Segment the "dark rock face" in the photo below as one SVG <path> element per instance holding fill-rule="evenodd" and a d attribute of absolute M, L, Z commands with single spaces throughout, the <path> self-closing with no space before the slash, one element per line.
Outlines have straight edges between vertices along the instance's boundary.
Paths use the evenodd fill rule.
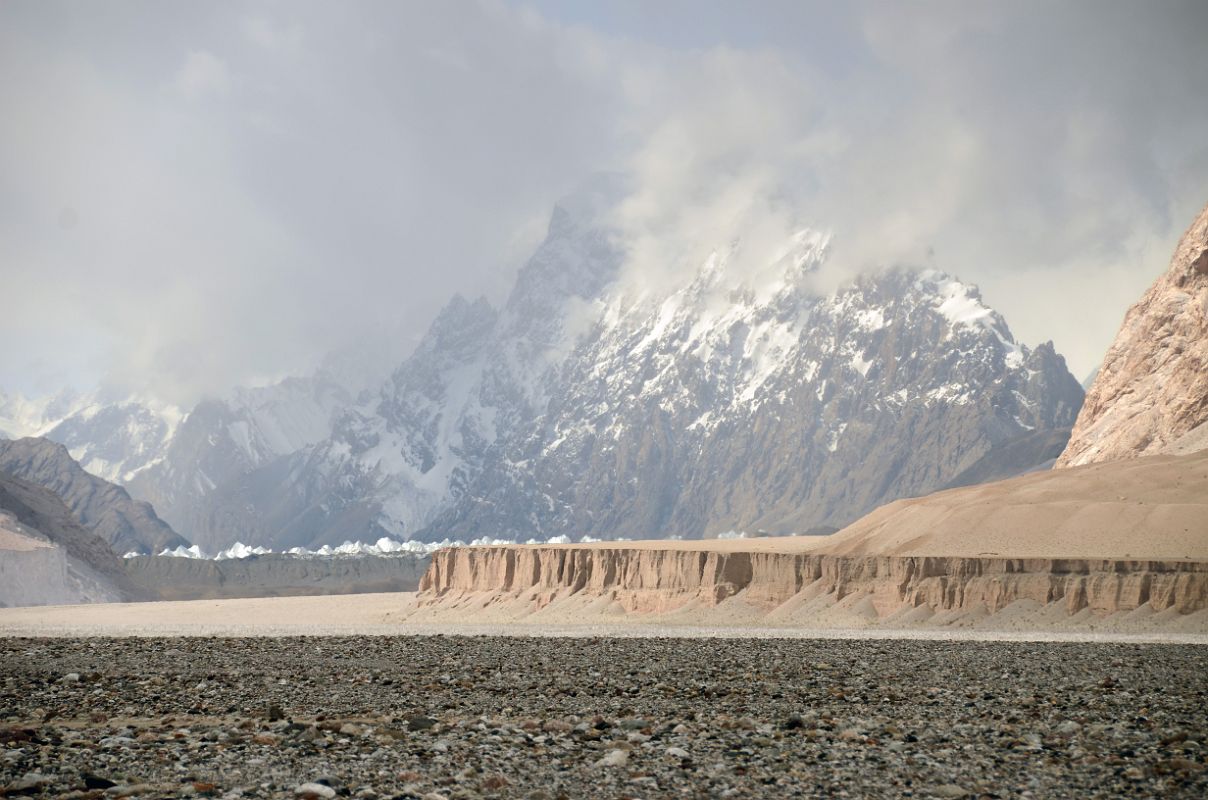
<path fill-rule="evenodd" d="M 1070 429 L 1039 430 L 992 447 L 985 455 L 946 484 L 945 489 L 993 482 L 1032 472 L 1051 468 L 1066 446 L 1070 435 Z"/>
<path fill-rule="evenodd" d="M 98 536 L 116 552 L 155 553 L 189 543 L 158 517 L 150 504 L 132 499 L 126 489 L 86 472 L 71 456 L 65 446 L 43 438 L 31 437 L 17 440 L 0 440 L 0 473 L 4 473 L 45 488 L 57 496 L 84 527 Z"/>
<path fill-rule="evenodd" d="M 19 526 L 21 533 L 49 543 L 64 551 L 68 574 L 47 577 L 61 579 L 70 585 L 71 601 L 132 599 L 140 594 L 125 574 L 121 561 L 107 544 L 98 536 L 85 529 L 57 495 L 45 488 L 0 472 L 0 516 Z"/>

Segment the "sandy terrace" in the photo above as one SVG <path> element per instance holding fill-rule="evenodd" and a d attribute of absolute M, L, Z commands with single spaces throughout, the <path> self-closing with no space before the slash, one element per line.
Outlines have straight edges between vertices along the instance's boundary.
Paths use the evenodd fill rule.
<path fill-rule="evenodd" d="M 888 504 L 832 536 L 800 536 L 679 541 L 649 540 L 552 546 L 565 547 L 687 550 L 721 552 L 756 552 L 965 557 L 1064 558 L 1208 561 L 1208 450 L 1188 456 L 1161 456 L 1034 473 L 1011 480 L 951 490 Z"/>

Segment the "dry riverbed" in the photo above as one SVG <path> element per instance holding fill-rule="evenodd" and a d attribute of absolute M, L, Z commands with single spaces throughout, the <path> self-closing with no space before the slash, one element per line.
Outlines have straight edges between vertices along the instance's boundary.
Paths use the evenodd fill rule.
<path fill-rule="evenodd" d="M 136 797 L 582 798 L 855 796 L 860 797 L 981 797 L 1208 796 L 1208 646 L 1167 644 L 873 640 L 376 636 L 372 637 L 0 639 L 0 788 L 9 796 Z"/>

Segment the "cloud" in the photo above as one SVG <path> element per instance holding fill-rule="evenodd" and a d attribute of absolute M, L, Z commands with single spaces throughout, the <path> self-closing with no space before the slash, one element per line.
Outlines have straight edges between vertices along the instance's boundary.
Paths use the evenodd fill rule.
<path fill-rule="evenodd" d="M 230 81 L 229 69 L 224 61 L 208 51 L 199 50 L 190 52 L 175 76 L 174 83 L 177 89 L 187 96 L 196 97 L 211 94 L 223 95 L 228 92 Z"/>
<path fill-rule="evenodd" d="M 675 266 L 693 267 L 740 232 L 759 241 L 744 252 L 753 270 L 777 240 L 806 225 L 834 232 L 832 254 L 821 288 L 862 272 L 901 264 L 935 266 L 981 284 L 988 300 L 1004 312 L 1019 338 L 1033 344 L 1052 337 L 1080 376 L 1098 363 L 1126 309 L 1165 266 L 1179 233 L 1208 198 L 1208 107 L 1192 102 L 1208 78 L 1208 61 L 1197 35 L 1208 28 L 1208 11 L 1202 6 L 1169 4 L 1165 14 L 1116 3 L 1053 8 L 1026 3 L 992 6 L 866 4 L 854 9 L 852 53 L 839 76 L 784 50 L 715 48 L 666 53 L 640 84 L 649 128 L 626 165 L 637 177 L 637 193 L 621 207 L 620 224 L 637 242 L 630 270 L 636 278 L 683 281 Z"/>
<path fill-rule="evenodd" d="M 247 40 L 266 50 L 289 54 L 296 53 L 303 45 L 304 37 L 302 26 L 294 21 L 286 22 L 274 20 L 263 16 L 249 16 L 240 21 L 240 29 Z"/>
<path fill-rule="evenodd" d="M 1208 23 L 1201 3 L 937 4 L 666 4 L 660 12 L 620 1 L 603 9 L 556 4 L 542 10 L 496 2 L 415 5 L 314 3 L 88 7 L 16 2 L 0 5 L 0 71 L 17 79 L 0 83 L 0 106 L 15 123 L 0 127 L 0 268 L 6 293 L 22 298 L 1 320 L 0 387 L 44 386 L 65 374 L 180 401 L 309 368 L 327 352 L 387 328 L 396 355 L 408 349 L 452 292 L 502 298 L 557 199 L 598 171 L 623 171 L 634 188 L 613 217 L 629 238 L 631 279 L 666 284 L 741 233 L 740 268 L 757 269 L 790 233 L 805 226 L 832 230 L 835 273 L 845 275 L 894 263 L 927 263 L 978 282 L 1025 342 L 1053 338 L 1080 374 L 1097 362 L 1127 307 L 1162 268 L 1180 231 L 1208 197 L 1208 107 L 1196 102 L 1208 80 L 1208 58 L 1198 38 Z"/>

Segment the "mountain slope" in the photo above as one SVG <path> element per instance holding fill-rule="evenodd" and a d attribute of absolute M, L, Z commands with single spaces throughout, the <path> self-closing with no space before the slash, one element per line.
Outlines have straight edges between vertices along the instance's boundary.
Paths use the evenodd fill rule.
<path fill-rule="evenodd" d="M 25 438 L 13 441 L 0 440 L 0 472 L 45 488 L 60 498 L 80 523 L 118 552 L 157 553 L 165 549 L 190 544 L 158 517 L 150 504 L 133 500 L 125 489 L 86 472 L 71 456 L 66 447 L 43 438 Z"/>
<path fill-rule="evenodd" d="M 762 297 L 754 291 L 735 294 L 716 276 L 725 263 L 714 263 L 692 286 L 656 304 L 614 304 L 620 319 L 605 318 L 565 366 L 554 405 L 522 438 L 508 444 L 461 500 L 428 528 L 429 537 L 518 536 L 570 533 L 598 536 L 706 535 L 733 529 L 785 533 L 835 529 L 887 500 L 937 489 L 1007 441 L 1070 425 L 1081 400 L 1081 390 L 1049 344 L 1032 351 L 1015 344 L 1003 319 L 982 304 L 976 290 L 936 273 L 895 272 L 860 280 L 829 297 L 813 297 L 804 278 L 810 264 L 824 258 L 825 242 L 819 239 L 785 270 L 785 280 Z M 721 288 L 729 303 L 712 303 Z"/>
<path fill-rule="evenodd" d="M 1208 329 L 1208 207 L 1204 208 L 1179 242 L 1169 268 L 1128 312 L 1092 386 L 1065 451 L 1057 463 L 1061 467 L 1184 450 L 1179 440 L 1190 435 L 1196 442 L 1192 447 L 1208 446 Z"/>
<path fill-rule="evenodd" d="M 626 252 L 609 229 L 559 207 L 543 244 L 523 270 L 501 309 L 455 297 L 425 338 L 372 399 L 338 415 L 329 439 L 271 461 L 211 490 L 191 532 L 204 547 L 224 546 L 235 538 L 272 546 L 314 545 L 389 535 L 401 538 L 703 536 L 734 529 L 797 532 L 834 530 L 886 501 L 930 491 L 971 476 L 1003 477 L 1031 469 L 1054 458 L 1049 432 L 1060 439 L 1076 417 L 1083 392 L 1049 343 L 1032 349 L 1016 344 L 1004 320 L 983 303 L 975 288 L 936 272 L 894 271 L 863 278 L 826 295 L 814 289 L 814 271 L 828 257 L 829 237 L 803 230 L 771 262 L 752 270 L 741 239 L 719 249 L 682 279 L 661 290 L 622 272 Z"/>
<path fill-rule="evenodd" d="M 237 534 L 245 542 L 278 546 L 337 544 L 349 538 L 371 541 L 385 535 L 408 539 L 463 493 L 471 480 L 484 469 L 494 443 L 509 438 L 541 413 L 549 398 L 550 373 L 560 366 L 572 344 L 566 337 L 584 306 L 614 277 L 621 258 L 606 232 L 583 224 L 562 207 L 551 218 L 548 236 L 521 273 L 507 303 L 498 312 L 486 302 L 455 297 L 437 317 L 423 341 L 371 398 L 337 415 L 330 438 L 313 446 L 263 465 L 207 494 L 190 532 L 203 547 L 226 546 Z"/>
<path fill-rule="evenodd" d="M 39 486 L 0 472 L 0 578 L 0 602 L 10 605 L 128 600 L 137 593 L 126 575 L 120 560 L 102 539 L 82 527 L 55 493 Z"/>
<path fill-rule="evenodd" d="M 354 403 L 362 380 L 337 364 L 328 363 L 311 377 L 288 378 L 270 386 L 237 390 L 225 399 L 203 399 L 185 416 L 156 463 L 132 476 L 126 484 L 134 495 L 152 503 L 163 518 L 208 550 L 214 543 L 205 520 L 212 501 L 207 497 L 219 488 L 230 490 L 255 470 L 329 437 L 336 414 Z M 237 532 L 217 550 L 238 540 L 249 541 L 249 536 Z"/>
<path fill-rule="evenodd" d="M 817 552 L 850 555 L 907 555 L 941 557 L 1081 558 L 1144 561 L 1208 560 L 1208 451 L 1184 456 L 1156 456 L 1032 474 L 1006 481 L 960 488 L 885 505 L 815 546 Z"/>

